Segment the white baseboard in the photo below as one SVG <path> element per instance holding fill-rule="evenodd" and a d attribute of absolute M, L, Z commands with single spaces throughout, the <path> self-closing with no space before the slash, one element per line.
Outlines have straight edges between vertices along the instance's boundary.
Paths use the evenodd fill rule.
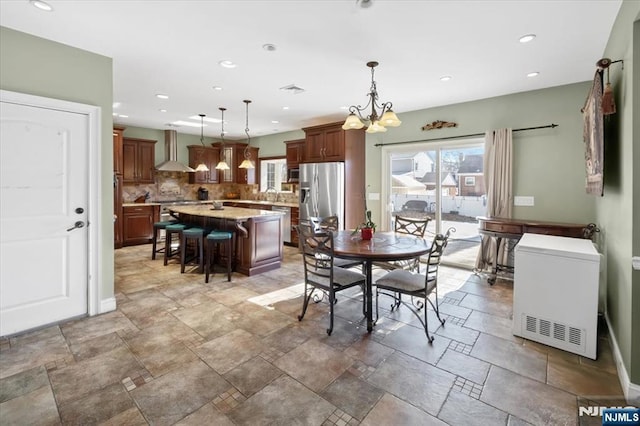
<path fill-rule="evenodd" d="M 618 344 L 607 313 L 605 313 L 605 319 L 608 327 L 610 339 L 612 346 L 613 354 L 617 369 L 618 375 L 627 403 L 631 404 L 635 406 L 640 406 L 640 385 L 631 382 L 623 361 Z"/>
<path fill-rule="evenodd" d="M 100 307 L 99 314 L 101 314 L 109 312 L 116 310 L 116 301 L 115 297 L 111 297 L 106 299 L 102 299 L 100 302 Z"/>

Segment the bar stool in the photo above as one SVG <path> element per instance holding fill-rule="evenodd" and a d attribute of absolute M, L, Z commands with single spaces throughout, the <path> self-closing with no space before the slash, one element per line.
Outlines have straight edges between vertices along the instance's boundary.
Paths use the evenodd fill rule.
<path fill-rule="evenodd" d="M 195 227 L 192 228 L 184 229 L 181 234 L 180 238 L 181 254 L 181 273 L 184 273 L 186 264 L 197 256 L 199 258 L 198 267 L 198 271 L 201 272 L 203 268 L 204 260 L 204 229 Z M 196 241 L 196 252 L 199 253 L 187 261 L 186 257 L 187 247 L 190 240 Z"/>
<path fill-rule="evenodd" d="M 164 230 L 167 225 L 178 223 L 174 220 L 170 221 L 165 221 L 155 222 L 153 226 L 152 249 L 152 255 L 151 259 L 154 260 L 156 259 L 156 253 L 163 253 L 165 249 L 163 248 L 157 248 L 157 243 L 160 230 Z"/>
<path fill-rule="evenodd" d="M 206 236 L 207 244 L 207 256 L 205 270 L 205 283 L 209 283 L 209 277 L 213 262 L 215 261 L 215 249 L 219 244 L 222 249 L 222 244 L 224 244 L 225 250 L 227 257 L 227 271 L 228 281 L 231 281 L 231 260 L 233 256 L 232 243 L 233 235 L 231 232 L 223 231 L 212 231 Z"/>
<path fill-rule="evenodd" d="M 182 233 L 187 227 L 186 224 L 174 223 L 165 226 L 165 238 L 164 261 L 164 265 L 166 266 L 168 262 L 168 259 L 176 255 L 180 252 L 181 248 L 179 248 L 174 251 L 171 249 L 173 237 L 175 234 L 180 242 Z"/>

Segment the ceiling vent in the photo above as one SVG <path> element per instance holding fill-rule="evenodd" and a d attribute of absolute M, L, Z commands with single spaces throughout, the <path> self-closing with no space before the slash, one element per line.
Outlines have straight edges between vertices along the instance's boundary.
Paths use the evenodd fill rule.
<path fill-rule="evenodd" d="M 294 94 L 298 94 L 301 93 L 305 91 L 306 90 L 302 88 L 295 85 L 296 84 L 292 84 L 280 88 L 280 90 L 290 93 Z"/>

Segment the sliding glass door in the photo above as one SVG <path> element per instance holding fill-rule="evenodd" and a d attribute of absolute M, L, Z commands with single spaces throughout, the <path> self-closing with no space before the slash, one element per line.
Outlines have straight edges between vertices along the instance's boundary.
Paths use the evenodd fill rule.
<path fill-rule="evenodd" d="M 389 229 L 393 229 L 393 223 L 396 216 L 427 217 L 431 219 L 427 228 L 430 238 L 436 233 L 444 233 L 451 227 L 455 228 L 443 258 L 443 262 L 473 269 L 480 243 L 477 216 L 483 216 L 486 211 L 486 196 L 483 171 L 484 157 L 484 144 L 481 139 L 463 141 L 426 143 L 394 147 L 390 146 L 383 148 L 383 160 L 386 166 L 382 191 L 389 202 L 383 218 Z"/>

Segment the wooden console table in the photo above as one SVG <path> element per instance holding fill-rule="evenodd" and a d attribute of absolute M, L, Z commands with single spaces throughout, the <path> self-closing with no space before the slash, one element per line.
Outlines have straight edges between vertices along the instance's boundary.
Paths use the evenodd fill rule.
<path fill-rule="evenodd" d="M 594 223 L 586 224 L 578 224 L 549 222 L 529 220 L 483 217 L 477 217 L 480 233 L 496 240 L 495 260 L 492 266 L 491 276 L 488 279 L 489 284 L 495 283 L 496 277 L 499 270 L 503 270 L 511 272 L 513 268 L 507 265 L 500 264 L 498 261 L 498 255 L 501 244 L 508 239 L 519 240 L 524 233 L 530 233 L 579 238 L 592 239 L 594 233 L 600 231 Z"/>

